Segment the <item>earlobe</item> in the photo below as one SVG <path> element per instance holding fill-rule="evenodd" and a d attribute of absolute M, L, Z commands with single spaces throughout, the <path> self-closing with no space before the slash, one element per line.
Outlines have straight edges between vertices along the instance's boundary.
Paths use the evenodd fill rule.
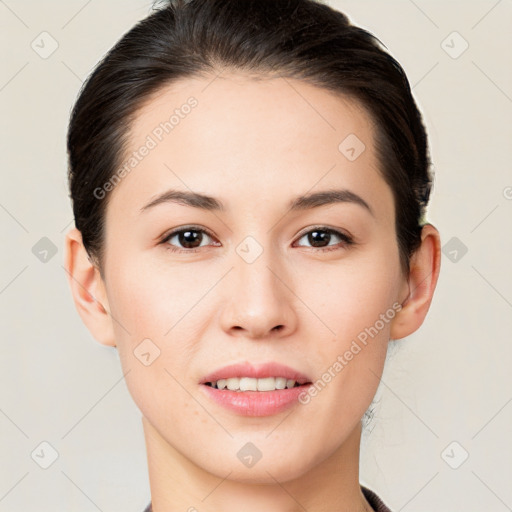
<path fill-rule="evenodd" d="M 112 322 L 104 283 L 99 271 L 90 259 L 82 241 L 81 232 L 74 227 L 67 233 L 65 241 L 65 268 L 68 281 L 76 308 L 82 320 L 95 339 L 100 343 L 111 346 L 116 346 Z"/>
<path fill-rule="evenodd" d="M 397 339 L 403 338 L 413 333 L 422 325 L 430 306 L 439 275 L 441 258 L 440 238 L 438 230 L 432 224 L 427 224 L 422 227 L 421 245 L 411 258 L 410 265 L 410 273 L 405 289 L 409 291 L 402 303 L 402 308 L 393 320 L 390 332 L 390 339 Z"/>

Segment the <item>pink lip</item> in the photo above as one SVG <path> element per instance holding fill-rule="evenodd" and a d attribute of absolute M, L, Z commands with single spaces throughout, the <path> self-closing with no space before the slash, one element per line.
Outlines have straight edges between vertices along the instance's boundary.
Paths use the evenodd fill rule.
<path fill-rule="evenodd" d="M 208 382 L 214 382 L 223 379 L 235 377 L 267 378 L 268 377 L 282 377 L 294 380 L 301 385 L 312 381 L 308 377 L 297 370 L 282 364 L 275 362 L 271 362 L 258 365 L 253 365 L 250 363 L 246 362 L 244 363 L 232 364 L 216 370 L 206 376 L 201 380 L 200 384 L 204 384 Z"/>
<path fill-rule="evenodd" d="M 257 417 L 268 416 L 279 413 L 298 403 L 301 393 L 307 393 L 308 388 L 313 384 L 303 385 L 303 386 L 280 390 L 260 392 L 261 391 L 232 391 L 226 389 L 222 390 L 205 385 L 200 386 L 202 392 L 210 399 L 219 405 L 240 415 Z"/>
<path fill-rule="evenodd" d="M 307 392 L 307 388 L 312 385 L 310 379 L 299 371 L 284 365 L 274 362 L 257 365 L 246 363 L 233 364 L 214 371 L 202 379 L 200 388 L 207 397 L 219 405 L 240 415 L 247 416 L 267 416 L 279 413 L 298 403 L 301 393 Z M 249 377 L 254 378 L 281 377 L 294 380 L 301 386 L 288 389 L 269 391 L 233 391 L 226 389 L 220 390 L 205 384 L 231 377 Z"/>

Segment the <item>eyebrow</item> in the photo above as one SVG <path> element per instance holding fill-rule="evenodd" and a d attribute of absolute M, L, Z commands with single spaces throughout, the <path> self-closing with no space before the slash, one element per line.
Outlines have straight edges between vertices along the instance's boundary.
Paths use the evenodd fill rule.
<path fill-rule="evenodd" d="M 338 203 L 349 203 L 356 204 L 364 208 L 373 216 L 375 216 L 373 211 L 369 204 L 361 197 L 352 191 L 345 189 L 335 189 L 311 193 L 296 197 L 289 202 L 288 209 L 291 211 L 300 211 Z M 225 207 L 221 201 L 213 197 L 195 192 L 175 190 L 171 189 L 155 197 L 147 204 L 141 208 L 141 213 L 160 204 L 167 203 L 175 203 L 208 211 L 225 211 Z"/>

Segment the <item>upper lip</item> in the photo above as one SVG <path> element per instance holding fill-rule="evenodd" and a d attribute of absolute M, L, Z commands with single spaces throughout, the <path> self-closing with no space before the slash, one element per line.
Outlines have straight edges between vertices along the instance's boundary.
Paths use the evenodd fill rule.
<path fill-rule="evenodd" d="M 207 375 L 199 382 L 202 384 L 215 382 L 221 379 L 225 379 L 235 377 L 267 378 L 268 377 L 281 377 L 294 380 L 299 384 L 309 383 L 310 379 L 304 374 L 299 371 L 285 365 L 275 362 L 270 362 L 256 365 L 248 362 L 243 362 L 229 365 L 218 369 Z"/>

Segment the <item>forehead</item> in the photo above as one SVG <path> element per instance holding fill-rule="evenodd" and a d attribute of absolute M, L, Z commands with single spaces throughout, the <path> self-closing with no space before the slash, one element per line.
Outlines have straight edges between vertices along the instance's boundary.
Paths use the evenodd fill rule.
<path fill-rule="evenodd" d="M 386 186 L 381 177 L 374 149 L 372 120 L 363 107 L 354 100 L 298 80 L 285 78 L 256 79 L 242 75 L 225 73 L 218 76 L 180 80 L 155 92 L 138 111 L 130 127 L 128 143 L 121 165 L 131 161 L 132 165 L 125 166 L 128 171 L 113 191 L 110 203 L 118 202 L 140 206 L 152 196 L 168 188 L 189 189 L 226 199 L 227 208 L 246 203 L 256 197 L 272 200 L 285 192 L 290 195 L 299 195 L 317 187 L 323 189 L 336 186 L 366 191 L 366 197 L 382 195 L 382 188 Z M 141 152 L 143 146 L 151 148 Z"/>

